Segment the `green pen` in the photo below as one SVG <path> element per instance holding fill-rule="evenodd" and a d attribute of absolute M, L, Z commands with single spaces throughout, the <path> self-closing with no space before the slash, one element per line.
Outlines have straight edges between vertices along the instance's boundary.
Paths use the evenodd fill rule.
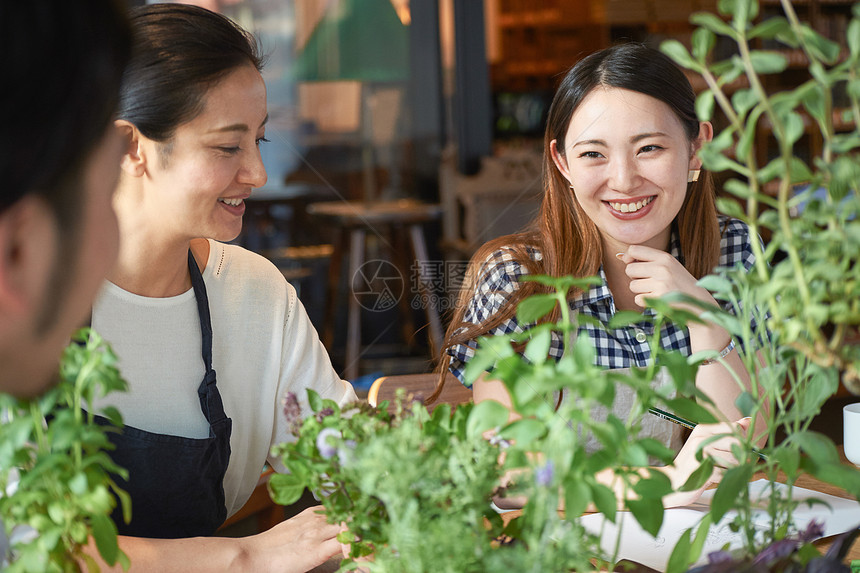
<path fill-rule="evenodd" d="M 697 424 L 694 422 L 687 420 L 669 412 L 660 409 L 655 407 L 649 407 L 649 413 L 666 420 L 691 430 L 695 428 Z M 757 448 L 753 448 L 753 451 L 760 459 L 765 460 L 767 459 L 766 455 L 761 452 Z"/>

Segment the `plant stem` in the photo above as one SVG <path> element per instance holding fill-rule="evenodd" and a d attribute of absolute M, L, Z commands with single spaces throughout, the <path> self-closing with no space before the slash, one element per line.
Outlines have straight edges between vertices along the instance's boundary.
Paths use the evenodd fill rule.
<path fill-rule="evenodd" d="M 766 116 L 770 121 L 780 145 L 780 155 L 789 173 L 793 156 L 791 146 L 787 140 L 783 125 L 779 120 L 764 88 L 753 66 L 745 30 L 739 28 L 737 44 L 751 88 L 755 91 Z M 790 176 L 780 179 L 777 205 L 780 225 L 780 229 L 784 235 L 783 246 L 786 250 L 792 265 L 796 284 L 804 305 L 808 309 L 811 305 L 811 299 L 801 260 L 795 244 L 788 208 L 789 192 L 791 188 Z M 788 0 L 781 0 L 794 30 L 798 37 L 802 36 L 799 28 L 794 26 L 798 22 Z M 758 183 L 754 175 L 751 182 L 752 191 L 749 201 L 757 203 Z M 755 174 L 755 161 L 751 150 L 748 155 L 747 164 Z M 812 333 L 818 329 L 807 316 L 807 326 Z M 774 305 L 772 309 L 776 310 L 778 306 Z M 775 315 L 775 319 L 781 319 Z"/>

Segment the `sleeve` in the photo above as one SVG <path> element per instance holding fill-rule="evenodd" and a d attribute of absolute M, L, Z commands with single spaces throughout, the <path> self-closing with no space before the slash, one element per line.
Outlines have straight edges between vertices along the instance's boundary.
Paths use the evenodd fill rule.
<path fill-rule="evenodd" d="M 276 406 L 279 410 L 283 409 L 283 400 L 288 392 L 293 392 L 298 398 L 303 418 L 311 414 L 306 391 L 309 387 L 325 399 L 330 399 L 342 406 L 358 399 L 351 384 L 338 376 L 331 363 L 330 358 L 294 289 L 290 287 L 288 292 L 289 302 L 285 318 L 281 368 L 279 383 L 279 400 Z M 275 425 L 271 439 L 270 447 L 283 442 L 294 441 L 287 418 L 280 410 L 275 416 Z M 277 472 L 284 472 L 285 468 L 279 459 L 269 453 L 267 460 Z"/>
<path fill-rule="evenodd" d="M 468 304 L 464 314 L 464 322 L 471 324 L 480 324 L 486 321 L 503 307 L 521 284 L 520 278 L 527 273 L 519 263 L 513 260 L 510 251 L 503 248 L 490 254 L 483 264 L 481 270 L 481 276 L 474 294 Z M 449 347 L 446 351 L 449 356 L 449 370 L 463 383 L 466 364 L 474 355 L 478 343 L 475 339 Z M 531 325 L 522 325 L 513 317 L 487 332 L 489 336 L 522 332 Z M 456 332 L 462 332 L 462 328 Z"/>

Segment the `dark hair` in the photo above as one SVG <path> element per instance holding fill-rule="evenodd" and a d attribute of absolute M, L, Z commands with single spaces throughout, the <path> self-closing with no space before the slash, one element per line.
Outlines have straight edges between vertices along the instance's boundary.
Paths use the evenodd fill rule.
<path fill-rule="evenodd" d="M 135 37 L 132 58 L 123 77 L 118 116 L 134 124 L 146 138 L 162 143 L 169 142 L 178 126 L 193 119 L 202 111 L 205 95 L 210 87 L 239 66 L 251 64 L 259 71 L 264 64 L 254 37 L 224 16 L 199 7 L 179 4 L 156 4 L 136 8 L 131 11 L 131 21 Z"/>
<path fill-rule="evenodd" d="M 29 193 L 43 196 L 51 206 L 61 230 L 67 233 L 74 230 L 80 204 L 81 183 L 79 179 L 84 162 L 102 138 L 116 108 L 120 78 L 129 55 L 131 35 L 124 8 L 113 0 L 89 0 L 85 3 L 29 0 L 23 2 L 0 2 L 0 47 L 4 60 L 3 67 L 4 87 L 0 92 L 0 174 L 0 210 L 4 210 Z M 73 237 L 61 236 L 64 243 L 72 243 Z"/>
<path fill-rule="evenodd" d="M 3 55 L 4 88 L 0 92 L 0 211 L 4 211 L 26 196 L 38 196 L 45 200 L 57 224 L 57 262 L 49 276 L 47 301 L 36 318 L 37 332 L 42 332 L 53 323 L 67 284 L 73 277 L 80 216 L 85 195 L 84 171 L 87 160 L 103 138 L 115 111 L 122 72 L 130 54 L 131 34 L 124 7 L 115 0 L 89 0 L 85 3 L 29 0 L 23 2 L 0 2 L 0 51 Z"/>
<path fill-rule="evenodd" d="M 695 110 L 695 95 L 685 74 L 663 53 L 640 44 L 631 43 L 618 45 L 588 55 L 571 68 L 560 83 L 549 110 L 544 138 L 544 159 L 543 170 L 544 196 L 539 213 L 528 231 L 498 238 L 482 246 L 473 256 L 466 284 L 454 309 L 439 361 L 440 381 L 432 400 L 440 393 L 447 367 L 447 348 L 477 338 L 513 317 L 519 302 L 530 295 L 550 290 L 534 282 L 525 282 L 507 298 L 505 305 L 481 324 L 464 323 L 465 310 L 487 269 L 481 269 L 489 254 L 502 247 L 509 247 L 512 257 L 530 274 L 585 277 L 597 275 L 603 258 L 603 249 L 599 231 L 580 206 L 567 181 L 553 163 L 549 147 L 554 139 L 561 155 L 566 148 L 564 139 L 574 113 L 586 96 L 599 86 L 625 89 L 648 95 L 668 105 L 680 121 L 689 141 L 698 138 L 700 125 Z M 712 177 L 703 170 L 698 181 L 689 184 L 685 200 L 675 220 L 685 267 L 697 279 L 713 271 L 719 261 L 720 235 Z M 542 253 L 541 261 L 533 261 L 529 249 L 536 248 Z M 560 312 L 557 308 L 546 320 L 556 321 Z"/>

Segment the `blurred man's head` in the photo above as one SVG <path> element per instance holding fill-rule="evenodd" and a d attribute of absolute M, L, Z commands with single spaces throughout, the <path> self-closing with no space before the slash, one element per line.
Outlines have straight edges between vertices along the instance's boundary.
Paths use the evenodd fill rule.
<path fill-rule="evenodd" d="M 0 92 L 0 300 L 0 391 L 26 396 L 40 392 L 53 378 L 61 351 L 72 331 L 86 319 L 93 297 L 116 256 L 117 229 L 111 203 L 123 147 L 112 123 L 122 71 L 130 53 L 130 32 L 123 5 L 110 0 L 79 2 L 29 0 L 22 2 L 0 2 L 0 51 L 3 55 L 4 88 Z"/>

